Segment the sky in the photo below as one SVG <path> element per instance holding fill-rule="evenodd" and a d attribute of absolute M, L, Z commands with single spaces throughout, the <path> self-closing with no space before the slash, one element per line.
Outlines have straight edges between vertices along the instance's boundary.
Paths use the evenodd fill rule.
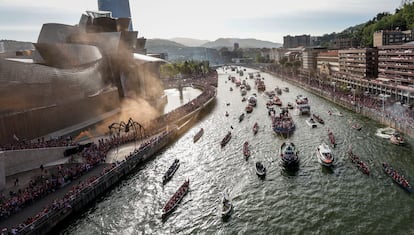
<path fill-rule="evenodd" d="M 207 0 L 203 1 L 195 0 L 130 0 L 130 4 L 134 30 L 139 31 L 139 37 L 167 39 L 177 37 L 183 37 L 213 41 L 221 37 L 254 38 L 267 41 L 283 43 L 283 36 L 309 34 L 313 36 L 319 36 L 326 33 L 339 32 L 348 27 L 365 22 L 375 17 L 377 13 L 384 12 L 394 13 L 401 4 L 401 0 L 257 0 Z M 43 23 L 60 23 L 73 25 L 78 24 L 81 14 L 88 10 L 97 10 L 97 0 L 0 0 L 0 39 L 36 42 Z"/>

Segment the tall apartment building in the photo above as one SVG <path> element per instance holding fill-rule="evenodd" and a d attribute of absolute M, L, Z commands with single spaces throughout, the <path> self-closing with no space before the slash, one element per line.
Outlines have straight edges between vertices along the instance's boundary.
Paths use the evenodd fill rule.
<path fill-rule="evenodd" d="M 323 52 L 327 50 L 326 48 L 318 47 L 316 48 L 305 48 L 302 53 L 302 67 L 304 71 L 316 71 L 317 65 L 317 59 L 318 53 Z"/>
<path fill-rule="evenodd" d="M 286 35 L 288 36 L 284 36 L 284 40 L 283 47 L 286 48 L 293 48 L 301 46 L 305 47 L 309 47 L 311 44 L 311 42 L 310 35 L 304 35 L 294 36 Z"/>
<path fill-rule="evenodd" d="M 288 50 L 283 48 L 274 48 L 270 49 L 270 56 L 269 54 L 270 59 L 276 62 L 278 62 L 280 60 L 284 57 L 285 57 L 285 53 L 289 51 Z"/>
<path fill-rule="evenodd" d="M 389 45 L 401 45 L 407 42 L 413 41 L 414 39 L 413 31 L 411 30 L 403 31 L 395 30 L 391 31 L 387 30 L 382 30 L 380 31 L 374 32 L 373 39 L 373 46 L 375 47 L 379 47 Z"/>
<path fill-rule="evenodd" d="M 404 44 L 406 45 L 401 45 L 385 46 L 378 48 L 378 62 L 379 78 L 384 78 L 395 84 L 404 85 L 414 86 L 414 44 Z"/>
<path fill-rule="evenodd" d="M 333 44 L 333 48 L 338 49 L 345 49 L 356 48 L 360 45 L 358 45 L 358 41 L 356 39 L 348 38 L 335 38 Z"/>
<path fill-rule="evenodd" d="M 339 72 L 339 57 L 338 50 L 331 50 L 333 51 L 321 52 L 319 53 L 317 57 L 317 70 L 319 74 L 328 76 L 333 74 Z"/>
<path fill-rule="evenodd" d="M 339 50 L 339 72 L 344 75 L 351 77 L 363 79 L 377 78 L 378 72 L 378 53 L 377 49 L 373 48 L 362 48 L 364 49 L 359 49 Z"/>

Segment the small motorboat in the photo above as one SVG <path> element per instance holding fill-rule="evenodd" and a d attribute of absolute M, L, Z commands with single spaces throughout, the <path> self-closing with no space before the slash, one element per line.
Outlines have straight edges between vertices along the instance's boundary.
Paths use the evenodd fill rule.
<path fill-rule="evenodd" d="M 231 133 L 229 130 L 228 132 L 224 138 L 222 139 L 221 143 L 221 147 L 223 147 L 230 141 L 231 137 Z"/>
<path fill-rule="evenodd" d="M 280 155 L 282 162 L 283 165 L 287 167 L 296 166 L 299 164 L 298 150 L 297 152 L 296 147 L 293 143 L 285 143 L 285 142 L 281 145 L 280 150 Z"/>
<path fill-rule="evenodd" d="M 355 154 L 353 152 L 350 148 L 348 151 L 348 156 L 352 162 L 353 163 L 357 166 L 360 171 L 367 175 L 370 175 L 370 171 L 367 164 L 364 162 Z"/>
<path fill-rule="evenodd" d="M 318 115 L 314 114 L 312 115 L 315 120 L 321 124 L 324 124 L 324 120 Z"/>
<path fill-rule="evenodd" d="M 244 142 L 243 149 L 243 153 L 245 157 L 245 158 L 247 161 L 250 156 L 249 144 L 246 140 L 246 142 Z"/>
<path fill-rule="evenodd" d="M 391 138 L 396 132 L 396 130 L 392 128 L 388 127 L 384 127 L 386 128 L 381 128 L 377 129 L 376 133 L 375 135 L 379 137 L 387 139 L 391 139 Z"/>
<path fill-rule="evenodd" d="M 230 106 L 230 103 L 226 103 L 227 106 Z"/>
<path fill-rule="evenodd" d="M 170 179 L 171 179 L 179 167 L 180 166 L 179 159 L 175 159 L 174 161 L 167 171 L 163 176 L 162 182 L 164 186 Z"/>
<path fill-rule="evenodd" d="M 257 98 L 254 96 L 250 96 L 248 99 L 249 106 L 250 104 L 252 107 L 256 107 L 257 103 Z"/>
<path fill-rule="evenodd" d="M 335 113 L 330 113 L 333 115 L 343 117 L 343 114 L 340 112 L 333 112 Z"/>
<path fill-rule="evenodd" d="M 257 122 L 256 122 L 253 127 L 253 132 L 255 136 L 258 132 L 259 127 Z"/>
<path fill-rule="evenodd" d="M 326 166 L 332 166 L 332 165 L 334 161 L 334 157 L 329 147 L 326 143 L 323 143 L 317 147 L 317 154 L 318 162 L 323 165 Z"/>
<path fill-rule="evenodd" d="M 245 109 L 246 113 L 251 113 L 253 110 L 253 106 L 252 106 L 249 104 L 248 104 Z"/>
<path fill-rule="evenodd" d="M 258 161 L 258 163 L 257 161 L 255 165 L 256 169 L 256 173 L 259 177 L 264 178 L 266 174 L 266 169 L 262 163 Z"/>
<path fill-rule="evenodd" d="M 328 135 L 330 142 L 335 149 L 336 146 L 336 141 L 334 136 L 331 130 L 329 128 L 328 131 Z"/>
<path fill-rule="evenodd" d="M 317 126 L 317 124 L 313 118 L 308 119 L 306 121 L 307 125 L 311 127 L 312 128 L 316 128 Z"/>
<path fill-rule="evenodd" d="M 222 205 L 222 210 L 221 212 L 222 218 L 226 218 L 230 216 L 231 212 L 232 212 L 233 206 L 231 202 L 227 193 L 225 192 L 223 192 Z"/>
<path fill-rule="evenodd" d="M 289 92 L 289 87 L 285 87 L 284 86 L 283 91 L 288 92 Z"/>
<path fill-rule="evenodd" d="M 245 115 L 243 112 L 239 117 L 239 122 L 243 121 L 243 120 L 245 116 Z"/>
<path fill-rule="evenodd" d="M 204 130 L 203 128 L 199 128 L 201 129 L 194 135 L 193 140 L 194 143 L 198 141 L 202 136 L 204 134 Z"/>
<path fill-rule="evenodd" d="M 390 142 L 396 145 L 404 145 L 405 143 L 404 137 L 400 134 L 400 133 L 396 132 L 395 133 L 394 132 L 390 138 Z"/>
<path fill-rule="evenodd" d="M 163 209 L 162 219 L 165 220 L 168 216 L 177 206 L 181 201 L 186 194 L 188 193 L 189 189 L 189 180 L 186 180 L 164 206 Z"/>
<path fill-rule="evenodd" d="M 356 130 L 360 131 L 362 128 L 362 126 L 360 124 L 356 123 L 351 126 L 351 127 Z"/>
<path fill-rule="evenodd" d="M 392 168 L 389 164 L 384 162 L 382 164 L 384 172 L 393 179 L 393 181 L 408 192 L 412 193 L 412 188 L 407 179 L 400 173 L 396 170 Z"/>

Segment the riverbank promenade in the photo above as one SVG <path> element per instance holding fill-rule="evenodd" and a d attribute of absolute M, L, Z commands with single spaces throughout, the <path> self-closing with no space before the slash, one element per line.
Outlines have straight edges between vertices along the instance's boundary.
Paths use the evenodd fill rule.
<path fill-rule="evenodd" d="M 136 135 L 128 133 L 118 135 L 104 136 L 85 148 L 69 163 L 56 163 L 50 166 L 45 163 L 37 169 L 6 177 L 6 183 L 1 200 L 0 209 L 1 213 L 0 226 L 3 234 L 44 234 L 49 232 L 67 217 L 80 211 L 138 167 L 154 157 L 156 153 L 176 139 L 179 128 L 176 124 L 186 123 L 182 118 L 192 118 L 185 114 L 197 113 L 216 97 L 216 88 L 210 84 L 217 84 L 217 72 L 211 72 L 206 78 L 188 79 L 184 85 L 192 84 L 203 90 L 201 94 L 194 99 L 172 111 L 153 120 L 145 126 L 147 131 L 146 136 L 137 140 Z"/>

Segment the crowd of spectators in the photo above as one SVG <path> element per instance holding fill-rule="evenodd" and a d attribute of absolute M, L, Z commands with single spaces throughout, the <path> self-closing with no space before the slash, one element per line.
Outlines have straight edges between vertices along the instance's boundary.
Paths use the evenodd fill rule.
<path fill-rule="evenodd" d="M 61 147 L 70 146 L 74 146 L 75 144 L 71 136 L 65 137 L 60 136 L 62 137 L 51 138 L 47 140 L 43 137 L 36 140 L 31 141 L 25 140 L 21 140 L 17 138 L 14 139 L 16 140 L 12 143 L 4 144 L 5 145 L 0 145 L 0 151 L 15 150 L 31 149 L 40 148 Z"/>

